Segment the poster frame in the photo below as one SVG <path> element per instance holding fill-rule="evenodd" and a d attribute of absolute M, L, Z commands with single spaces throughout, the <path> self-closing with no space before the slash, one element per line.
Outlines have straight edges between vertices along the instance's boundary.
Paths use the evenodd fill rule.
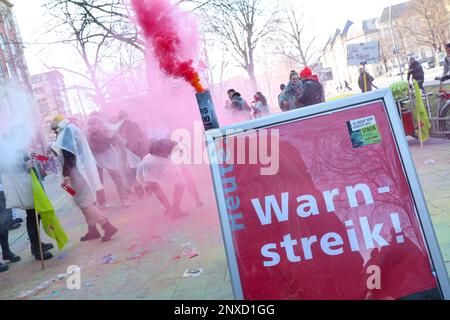
<path fill-rule="evenodd" d="M 250 130 L 268 129 L 277 126 L 324 115 L 330 115 L 350 109 L 361 107 L 365 107 L 371 103 L 382 102 L 385 108 L 395 143 L 411 193 L 419 223 L 429 256 L 433 274 L 436 279 L 442 298 L 450 301 L 450 280 L 440 248 L 422 189 L 408 145 L 407 140 L 394 98 L 390 89 L 379 90 L 350 97 L 294 110 L 240 123 L 233 125 L 211 130 L 205 132 L 205 137 L 209 158 L 220 222 L 234 298 L 238 300 L 243 300 L 244 296 L 240 278 L 237 258 L 234 245 L 233 236 L 222 183 L 220 167 L 216 159 L 215 143 L 217 139 L 223 139 L 245 133 Z"/>

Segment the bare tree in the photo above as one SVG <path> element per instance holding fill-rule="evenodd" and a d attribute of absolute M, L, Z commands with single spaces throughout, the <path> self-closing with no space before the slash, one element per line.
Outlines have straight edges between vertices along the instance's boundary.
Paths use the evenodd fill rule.
<path fill-rule="evenodd" d="M 446 43 L 449 35 L 448 28 L 448 21 L 450 17 L 448 10 L 446 6 L 446 1 L 442 0 L 412 0 L 409 9 L 409 18 L 402 21 L 402 25 L 403 33 L 409 34 L 414 38 L 418 45 L 424 45 L 432 48 L 434 54 L 441 51 L 444 43 Z"/>
<path fill-rule="evenodd" d="M 388 65 L 388 61 L 395 59 L 396 55 L 395 56 L 395 51 L 393 46 L 392 39 L 391 35 L 385 32 L 380 34 L 379 42 L 380 46 L 380 60 L 382 63 L 384 67 L 386 74 L 389 70 Z"/>
<path fill-rule="evenodd" d="M 137 30 L 127 13 L 128 7 L 120 0 L 47 0 L 47 11 L 52 17 L 49 27 L 49 31 L 56 32 L 62 35 L 64 44 L 72 46 L 78 54 L 73 58 L 81 58 L 82 68 L 75 70 L 61 66 L 46 66 L 50 68 L 58 69 L 77 76 L 83 81 L 75 86 L 77 92 L 83 91 L 90 96 L 97 106 L 101 108 L 105 106 L 108 99 L 114 98 L 120 90 L 122 97 L 128 93 L 134 93 L 143 91 L 142 87 L 145 83 L 145 48 Z"/>
<path fill-rule="evenodd" d="M 318 44 L 319 39 L 316 33 L 312 30 L 307 30 L 303 13 L 297 14 L 298 10 L 291 8 L 285 9 L 284 17 L 287 17 L 278 33 L 280 35 L 275 39 L 277 53 L 287 58 L 292 62 L 298 63 L 303 66 L 308 66 L 312 68 L 315 68 L 319 62 L 321 57 L 325 54 L 324 45 Z"/>
<path fill-rule="evenodd" d="M 68 45 L 72 46 L 78 54 L 78 58 L 81 59 L 83 68 L 76 70 L 60 66 L 49 66 L 44 63 L 45 66 L 50 69 L 58 69 L 72 74 L 77 76 L 84 81 L 85 85 L 77 85 L 78 90 L 81 88 L 90 94 L 95 103 L 101 108 L 106 104 L 105 87 L 100 78 L 102 71 L 100 65 L 104 51 L 110 45 L 113 38 L 109 32 L 105 32 L 99 27 L 93 27 L 94 23 L 88 14 L 78 8 L 78 10 L 71 6 L 70 2 L 66 2 L 54 8 L 49 12 L 53 17 L 52 24 L 49 28 L 54 31 L 63 34 Z"/>
<path fill-rule="evenodd" d="M 405 19 L 402 17 L 392 17 L 392 27 L 393 35 L 396 41 L 398 54 L 400 58 L 400 63 L 407 63 L 407 56 L 411 47 L 415 47 L 417 45 L 416 41 L 406 29 L 405 24 Z M 398 63 L 397 58 L 397 54 L 393 41 L 392 34 L 390 29 L 385 29 L 381 36 L 380 43 L 382 55 L 386 58 L 386 62 L 388 60 L 396 61 L 395 62 L 396 67 Z"/>
<path fill-rule="evenodd" d="M 46 0 L 45 4 L 46 8 L 50 11 L 66 6 L 72 10 L 78 9 L 88 19 L 111 37 L 134 47 L 142 52 L 145 52 L 145 47 L 137 28 L 131 19 L 130 8 L 128 4 L 123 0 Z"/>
<path fill-rule="evenodd" d="M 256 92 L 258 87 L 255 75 L 255 51 L 260 43 L 264 38 L 275 30 L 275 26 L 279 24 L 278 13 L 277 9 L 266 5 L 269 3 L 262 0 L 213 0 L 201 8 L 201 12 L 205 15 L 208 22 L 206 27 L 208 31 L 218 36 L 222 41 L 225 47 L 234 57 L 238 62 L 239 66 L 243 68 L 247 73 L 252 83 L 253 88 Z"/>

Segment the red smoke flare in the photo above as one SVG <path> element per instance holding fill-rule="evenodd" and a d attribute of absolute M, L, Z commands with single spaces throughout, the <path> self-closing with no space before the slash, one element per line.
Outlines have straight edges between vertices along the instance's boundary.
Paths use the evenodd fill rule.
<path fill-rule="evenodd" d="M 177 24 L 171 12 L 176 8 L 167 0 L 131 0 L 132 6 L 136 14 L 137 21 L 141 27 L 148 42 L 153 46 L 155 55 L 162 70 L 169 75 L 178 78 L 182 78 L 191 84 L 198 93 L 205 91 L 200 81 L 200 76 L 194 68 L 192 60 L 182 61 L 179 55 L 180 50 L 181 40 L 176 29 Z"/>

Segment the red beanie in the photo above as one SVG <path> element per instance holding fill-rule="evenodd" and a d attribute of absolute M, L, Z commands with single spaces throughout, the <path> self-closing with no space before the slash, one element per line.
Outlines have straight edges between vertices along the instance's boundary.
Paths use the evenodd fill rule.
<path fill-rule="evenodd" d="M 300 77 L 303 78 L 307 78 L 312 76 L 312 71 L 307 67 L 305 67 L 300 73 Z"/>

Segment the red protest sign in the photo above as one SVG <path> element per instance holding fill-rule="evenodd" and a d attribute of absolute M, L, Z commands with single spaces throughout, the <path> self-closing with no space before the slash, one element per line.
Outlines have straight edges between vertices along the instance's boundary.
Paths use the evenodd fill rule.
<path fill-rule="evenodd" d="M 269 143 L 266 155 L 279 155 L 276 173 L 272 175 L 261 175 L 262 164 L 248 164 L 249 154 L 245 156 L 246 163 L 219 164 L 214 172 L 223 222 L 230 221 L 230 232 L 225 238 L 236 265 L 232 278 L 242 292 L 243 299 L 398 299 L 437 288 L 438 284 L 434 276 L 413 197 L 384 104 L 380 101 L 330 114 L 325 114 L 307 119 L 270 126 L 268 136 L 279 135 L 279 144 Z M 227 138 L 226 143 L 233 146 L 234 157 L 238 156 L 239 134 Z M 256 140 L 261 141 L 261 131 L 257 131 Z M 245 148 L 250 148 L 251 142 Z"/>

